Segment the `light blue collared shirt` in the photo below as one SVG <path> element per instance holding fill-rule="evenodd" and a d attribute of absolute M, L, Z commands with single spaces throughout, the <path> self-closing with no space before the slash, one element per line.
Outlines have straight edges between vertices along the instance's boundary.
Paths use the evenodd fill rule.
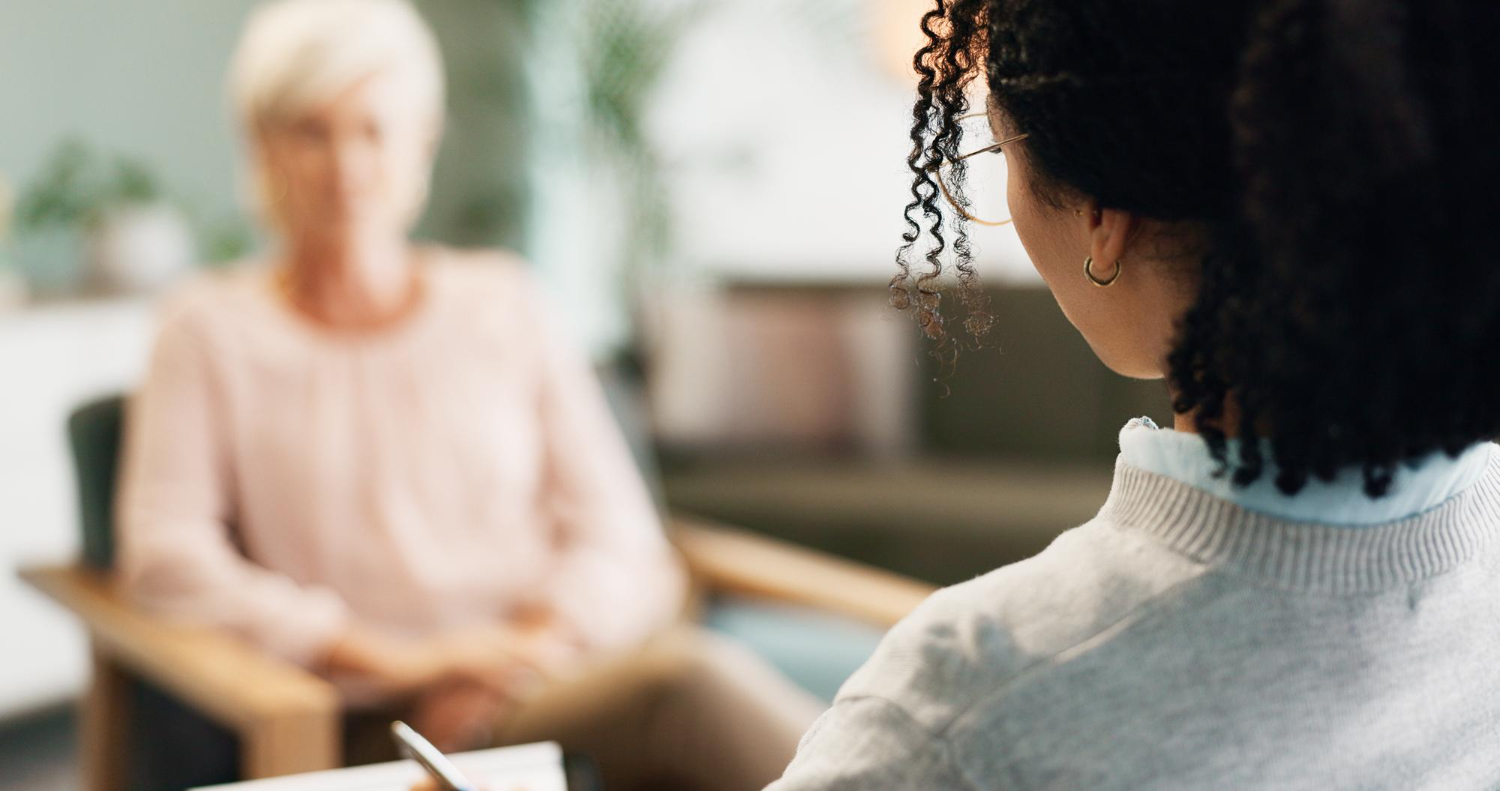
<path fill-rule="evenodd" d="M 1275 467 L 1268 454 L 1261 477 L 1246 487 L 1233 486 L 1229 476 L 1214 476 L 1217 465 L 1200 436 L 1157 427 L 1149 417 L 1130 419 L 1119 434 L 1122 463 L 1181 481 L 1247 509 L 1284 520 L 1344 526 L 1358 526 L 1399 520 L 1427 511 L 1476 482 L 1486 468 L 1494 443 L 1478 442 L 1454 459 L 1436 451 L 1414 465 L 1399 464 L 1387 495 L 1373 499 L 1364 494 L 1362 472 L 1355 468 L 1340 470 L 1331 483 L 1311 478 L 1299 493 L 1289 497 L 1274 487 Z M 1237 457 L 1237 441 L 1229 440 L 1230 459 Z"/>

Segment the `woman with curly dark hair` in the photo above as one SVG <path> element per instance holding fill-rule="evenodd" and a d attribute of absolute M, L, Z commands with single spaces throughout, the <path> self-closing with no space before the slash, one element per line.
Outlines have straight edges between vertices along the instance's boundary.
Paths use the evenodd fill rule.
<path fill-rule="evenodd" d="M 914 58 L 921 77 L 912 130 L 913 203 L 893 295 L 934 339 L 960 334 L 943 322 L 938 284 L 951 254 L 971 320 L 963 331 L 983 335 L 990 323 L 976 287 L 964 219 L 997 223 L 964 188 L 973 153 L 1006 153 L 1010 220 L 1059 305 L 1106 365 L 1125 376 L 1165 378 L 1177 418 L 1172 431 L 1138 418 L 1124 428 L 1113 488 L 1099 515 L 1033 558 L 939 593 L 896 629 L 805 739 L 777 789 L 1042 788 L 1500 788 L 1500 457 L 1487 440 L 1500 432 L 1500 279 L 1496 187 L 1500 182 L 1500 106 L 1491 87 L 1500 67 L 1500 5 L 1469 0 L 941 0 L 922 22 L 930 41 Z M 970 87 L 982 85 L 993 142 L 963 139 Z"/>

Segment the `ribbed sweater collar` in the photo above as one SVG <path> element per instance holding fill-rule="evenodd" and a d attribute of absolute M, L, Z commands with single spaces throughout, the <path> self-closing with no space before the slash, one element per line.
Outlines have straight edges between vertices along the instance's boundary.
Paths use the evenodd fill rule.
<path fill-rule="evenodd" d="M 1495 547 L 1500 535 L 1500 454 L 1492 454 L 1486 470 L 1475 482 L 1430 510 L 1407 519 L 1356 528 L 1282 520 L 1248 510 L 1182 482 L 1117 461 L 1111 492 L 1099 517 L 1121 529 L 1141 532 L 1182 555 L 1259 579 L 1276 587 L 1332 594 L 1371 593 L 1417 582 L 1443 573 Z"/>

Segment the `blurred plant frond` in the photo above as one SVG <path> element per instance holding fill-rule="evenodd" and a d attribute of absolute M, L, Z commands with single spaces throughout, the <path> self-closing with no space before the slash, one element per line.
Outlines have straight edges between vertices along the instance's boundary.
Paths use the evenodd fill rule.
<path fill-rule="evenodd" d="M 245 258 L 254 250 L 256 237 L 252 226 L 236 214 L 213 220 L 194 218 L 193 222 L 201 263 L 211 267 L 225 265 Z"/>
<path fill-rule="evenodd" d="M 663 173 L 664 163 L 645 129 L 652 101 L 683 40 L 699 22 L 725 4 L 722 0 L 688 0 L 670 4 L 640 0 L 584 0 L 579 52 L 584 84 L 586 125 L 584 138 L 592 156 L 615 171 L 623 187 L 628 223 L 625 271 L 634 274 L 666 254 L 671 240 L 671 209 Z"/>
<path fill-rule="evenodd" d="M 594 131 L 616 146 L 637 149 L 646 145 L 642 124 L 648 104 L 686 34 L 696 23 L 722 3 L 717 0 L 693 0 L 668 7 L 636 0 L 587 0 L 583 22 L 586 43 L 581 52 L 588 106 Z"/>
<path fill-rule="evenodd" d="M 152 203 L 163 199 L 163 191 L 156 176 L 145 162 L 120 155 L 108 160 L 80 140 L 70 137 L 60 143 L 40 173 L 21 193 L 16 210 L 16 227 L 18 232 L 82 226 L 94 221 L 109 207 L 135 203 Z"/>

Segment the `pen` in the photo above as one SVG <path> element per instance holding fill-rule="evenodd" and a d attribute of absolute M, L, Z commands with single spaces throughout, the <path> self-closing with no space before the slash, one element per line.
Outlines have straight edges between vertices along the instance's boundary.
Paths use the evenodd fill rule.
<path fill-rule="evenodd" d="M 439 751 L 427 740 L 403 722 L 397 720 L 391 724 L 392 733 L 401 752 L 421 766 L 437 783 L 440 791 L 478 791 L 477 787 L 471 782 Z"/>

